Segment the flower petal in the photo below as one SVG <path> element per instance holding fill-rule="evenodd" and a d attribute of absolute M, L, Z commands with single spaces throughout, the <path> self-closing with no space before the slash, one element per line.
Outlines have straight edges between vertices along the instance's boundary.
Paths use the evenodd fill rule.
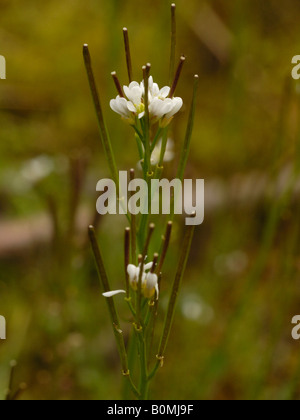
<path fill-rule="evenodd" d="M 127 103 L 127 107 L 130 112 L 136 113 L 136 109 L 132 102 L 128 101 Z"/>
<path fill-rule="evenodd" d="M 170 90 L 170 87 L 166 86 L 160 90 L 159 95 L 159 96 L 163 98 L 167 98 L 169 96 L 171 88 Z"/>
<path fill-rule="evenodd" d="M 127 272 L 129 276 L 131 281 L 133 281 L 139 276 L 140 268 L 135 266 L 131 264 L 129 264 L 127 268 Z"/>
<path fill-rule="evenodd" d="M 114 291 L 103 293 L 102 295 L 107 298 L 110 298 L 119 294 L 126 294 L 126 291 L 122 290 L 116 290 L 118 291 Z"/>
<path fill-rule="evenodd" d="M 157 300 L 159 300 L 159 287 L 158 282 L 155 287 L 156 292 L 157 296 Z"/>
<path fill-rule="evenodd" d="M 183 104 L 183 100 L 181 98 L 177 97 L 172 99 L 172 108 L 166 115 L 166 119 L 170 119 L 172 117 L 182 108 Z"/>
<path fill-rule="evenodd" d="M 144 265 L 144 271 L 147 271 L 151 269 L 153 265 L 153 262 L 150 262 Z"/>

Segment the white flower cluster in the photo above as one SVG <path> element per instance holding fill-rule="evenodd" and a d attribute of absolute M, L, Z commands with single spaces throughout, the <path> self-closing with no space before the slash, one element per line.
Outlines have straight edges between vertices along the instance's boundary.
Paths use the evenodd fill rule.
<path fill-rule="evenodd" d="M 171 88 L 167 86 L 161 89 L 159 88 L 158 84 L 153 82 L 152 76 L 149 76 L 149 83 L 148 95 L 149 105 L 149 114 L 151 123 L 160 122 L 161 127 L 165 127 L 170 123 L 174 116 L 183 107 L 183 100 L 178 97 L 169 98 Z M 144 117 L 145 113 L 145 103 L 144 105 L 145 90 L 144 81 L 140 83 L 133 82 L 128 86 L 123 86 L 125 97 L 118 96 L 117 98 L 110 101 L 110 105 L 113 111 L 117 113 L 131 125 L 135 124 L 136 116 L 140 119 Z"/>
<path fill-rule="evenodd" d="M 156 291 L 157 297 L 158 299 L 159 295 L 158 278 L 156 274 L 150 272 L 153 265 L 153 261 L 149 263 L 144 265 L 144 268 L 142 276 L 142 291 L 145 297 L 149 299 L 153 297 Z M 136 291 L 138 288 L 138 284 L 140 273 L 140 266 L 137 267 L 133 265 L 128 265 L 127 270 L 129 276 L 131 287 Z"/>
<path fill-rule="evenodd" d="M 142 292 L 145 298 L 151 299 L 156 293 L 158 300 L 159 296 L 158 276 L 150 271 L 153 266 L 153 262 L 144 265 L 142 277 Z M 138 290 L 138 284 L 141 270 L 141 266 L 136 267 L 135 265 L 130 264 L 127 268 L 128 273 L 131 287 L 136 291 Z M 114 291 L 103 293 L 103 296 L 109 298 L 122 293 L 124 294 L 126 293 L 123 289 Z"/>

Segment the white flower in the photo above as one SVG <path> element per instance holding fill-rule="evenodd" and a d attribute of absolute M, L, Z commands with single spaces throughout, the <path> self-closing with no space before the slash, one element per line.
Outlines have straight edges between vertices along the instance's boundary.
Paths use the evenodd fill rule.
<path fill-rule="evenodd" d="M 123 87 L 125 95 L 128 99 L 117 96 L 117 98 L 110 101 L 110 106 L 112 110 L 122 116 L 123 119 L 127 120 L 130 124 L 134 124 L 135 120 L 135 117 L 142 118 L 145 113 L 145 109 L 144 104 L 142 99 L 143 93 L 143 88 L 137 82 L 133 82 L 128 86 Z"/>
<path fill-rule="evenodd" d="M 141 266 L 137 267 L 131 264 L 127 266 L 127 272 L 129 276 L 130 283 L 132 288 L 136 291 L 138 287 L 138 283 L 140 274 L 140 267 Z M 142 280 L 143 282 L 143 277 Z M 143 276 L 144 278 L 144 275 Z"/>
<path fill-rule="evenodd" d="M 167 141 L 166 149 L 163 161 L 165 162 L 169 162 L 173 160 L 175 155 L 173 150 L 174 148 L 174 144 L 173 140 L 169 139 Z M 151 164 L 154 166 L 158 165 L 160 158 L 162 146 L 162 138 L 157 144 L 154 149 L 151 156 Z"/>
<path fill-rule="evenodd" d="M 148 273 L 147 273 L 142 284 L 142 286 L 143 292 L 145 297 L 150 299 L 151 298 L 153 297 L 156 292 L 157 297 L 157 301 L 159 299 L 159 295 L 158 276 L 155 274 L 150 272 Z"/>
<path fill-rule="evenodd" d="M 142 292 L 145 297 L 149 299 L 153 297 L 156 292 L 158 300 L 159 296 L 158 278 L 156 274 L 150 272 L 153 266 L 153 262 L 148 262 L 150 263 L 145 264 L 143 269 L 142 280 Z M 138 289 L 138 284 L 140 275 L 141 265 L 137 266 L 130 264 L 127 268 L 127 272 L 129 276 L 130 285 L 136 292 Z M 103 293 L 103 297 L 109 298 L 113 297 L 119 294 L 126 294 L 125 290 L 117 290 L 115 291 L 107 292 Z"/>
<path fill-rule="evenodd" d="M 159 296 L 158 278 L 156 274 L 147 271 L 151 270 L 153 266 L 153 262 L 144 265 L 142 277 L 142 291 L 145 297 L 151 299 L 156 291 L 157 295 L 157 300 Z M 140 275 L 140 268 L 130 264 L 127 268 L 127 273 L 128 271 L 131 287 L 136 291 L 138 287 L 138 283 Z"/>
<path fill-rule="evenodd" d="M 151 75 L 149 81 L 148 95 L 150 119 L 151 123 L 160 122 L 161 127 L 166 127 L 171 121 L 174 116 L 181 108 L 183 104 L 182 99 L 178 97 L 170 98 L 168 97 L 170 93 L 170 87 L 166 86 L 160 89 L 157 83 L 154 83 Z M 145 113 L 145 91 L 144 80 L 141 83 L 133 82 L 128 86 L 124 86 L 123 88 L 125 96 L 124 98 L 117 96 L 117 98 L 110 101 L 110 105 L 111 109 L 132 125 L 134 124 L 136 116 L 140 119 L 144 117 Z"/>
<path fill-rule="evenodd" d="M 149 105 L 153 100 L 154 98 L 158 98 L 163 100 L 167 98 L 169 96 L 171 88 L 167 86 L 163 87 L 165 88 L 160 89 L 158 85 L 158 84 L 153 82 L 153 77 L 151 76 L 149 77 L 148 86 L 148 91 Z M 145 93 L 144 81 L 141 82 L 141 87 L 143 91 L 143 97 Z"/>
<path fill-rule="evenodd" d="M 155 97 L 149 105 L 149 113 L 156 121 L 160 120 L 160 126 L 164 128 L 170 123 L 176 113 L 182 108 L 183 104 L 183 100 L 179 97 L 171 98 L 167 98 Z"/>
<path fill-rule="evenodd" d="M 145 264 L 143 269 L 142 280 L 142 292 L 146 298 L 152 298 L 155 293 L 157 293 L 157 298 L 159 297 L 158 278 L 156 274 L 150 272 L 153 266 L 153 262 L 148 262 L 150 263 Z M 137 291 L 138 287 L 138 283 L 140 275 L 141 265 L 137 267 L 131 264 L 127 266 L 127 271 L 129 276 L 130 284 L 133 290 Z"/>
<path fill-rule="evenodd" d="M 182 108 L 183 104 L 183 100 L 178 97 L 172 98 L 168 98 L 170 91 L 170 87 L 166 86 L 161 89 L 160 90 L 158 84 L 153 82 L 153 78 L 151 75 L 149 78 L 149 90 L 148 94 L 149 98 L 149 108 L 150 118 L 156 123 L 159 119 L 161 127 L 166 127 L 171 121 L 174 115 Z M 144 85 L 144 81 L 140 84 L 143 88 L 143 94 L 145 90 Z"/>
<path fill-rule="evenodd" d="M 128 106 L 128 101 L 124 98 L 119 97 L 121 96 L 117 96 L 117 98 L 110 101 L 110 106 L 113 111 L 119 114 L 122 118 L 126 120 L 130 123 L 134 123 L 134 118 L 132 112 L 129 111 Z"/>

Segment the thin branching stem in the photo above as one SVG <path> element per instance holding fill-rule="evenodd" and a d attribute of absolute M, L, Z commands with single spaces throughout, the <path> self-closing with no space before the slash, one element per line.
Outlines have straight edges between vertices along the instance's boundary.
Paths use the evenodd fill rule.
<path fill-rule="evenodd" d="M 173 3 L 171 6 L 171 50 L 170 59 L 169 80 L 169 84 L 171 84 L 174 77 L 175 64 L 176 46 L 176 40 L 177 42 L 176 35 L 177 31 L 176 24 L 176 4 Z"/>
<path fill-rule="evenodd" d="M 117 168 L 113 152 L 111 143 L 108 132 L 106 126 L 103 114 L 100 100 L 92 67 L 91 58 L 88 45 L 86 43 L 83 48 L 83 55 L 88 78 L 92 96 L 95 108 L 99 126 L 101 138 L 105 153 L 106 158 L 108 162 L 112 177 L 117 186 L 118 191 L 119 185 L 119 177 Z M 119 197 L 119 191 L 118 192 Z"/>
<path fill-rule="evenodd" d="M 177 69 L 175 75 L 171 88 L 169 95 L 170 98 L 173 98 L 182 72 L 183 66 L 186 60 L 186 58 L 185 56 L 181 56 Z"/>
<path fill-rule="evenodd" d="M 123 374 L 125 378 L 129 381 L 131 388 L 136 397 L 139 398 L 139 393 L 133 383 L 130 374 L 128 367 L 128 363 L 127 356 L 123 334 L 120 324 L 118 315 L 113 298 L 107 298 L 106 300 L 111 321 L 121 361 Z M 89 236 L 95 260 L 100 281 L 103 291 L 108 293 L 111 289 L 99 246 L 96 237 L 95 231 L 93 226 L 89 226 Z"/>
<path fill-rule="evenodd" d="M 125 96 L 123 90 L 123 89 L 120 82 L 116 72 L 115 71 L 111 73 L 113 80 L 117 90 L 120 97 L 124 98 Z"/>
<path fill-rule="evenodd" d="M 134 264 L 136 264 L 137 256 L 136 236 L 137 236 L 136 216 L 137 215 L 133 214 L 131 216 L 131 258 Z M 135 178 L 135 171 L 136 170 L 132 169 L 130 171 L 130 181 L 133 181 Z M 133 192 L 132 191 L 131 196 L 133 196 Z"/>
<path fill-rule="evenodd" d="M 159 367 L 159 366 L 163 366 L 165 351 L 167 346 L 174 317 L 178 296 L 180 288 L 184 275 L 189 256 L 193 238 L 195 226 L 188 226 L 185 235 L 182 246 L 182 251 L 180 256 L 177 270 L 173 285 L 171 294 L 169 302 L 167 314 L 165 319 L 163 331 L 159 347 L 157 358 L 157 362 L 154 369 L 150 375 L 148 379 L 152 379 Z"/>
<path fill-rule="evenodd" d="M 143 75 L 145 91 L 144 99 L 145 111 L 145 116 L 144 135 L 145 157 L 145 170 L 146 174 L 150 171 L 151 165 L 150 158 L 151 160 L 150 151 L 150 127 L 149 106 L 149 98 L 148 94 L 149 88 L 149 77 L 151 66 L 152 65 L 148 64 L 147 65 L 143 67 Z"/>
<path fill-rule="evenodd" d="M 173 221 L 169 221 L 166 228 L 166 231 L 163 237 L 162 238 L 162 242 L 160 256 L 159 264 L 157 265 L 156 272 L 158 274 L 162 272 L 162 270 L 170 243 L 173 225 Z"/>
<path fill-rule="evenodd" d="M 162 132 L 162 128 L 160 127 L 159 127 L 157 132 L 151 144 L 150 150 L 151 156 L 153 152 L 157 143 L 161 136 Z"/>
<path fill-rule="evenodd" d="M 131 232 L 130 228 L 126 228 L 125 230 L 124 245 L 124 261 L 125 269 L 126 289 L 126 296 L 128 300 L 130 297 L 130 287 L 129 278 L 128 269 L 127 269 L 130 262 L 130 250 L 131 236 Z"/>
<path fill-rule="evenodd" d="M 183 181 L 184 174 L 188 159 L 189 156 L 191 140 L 194 126 L 195 115 L 197 94 L 199 81 L 199 75 L 194 75 L 194 80 L 193 97 L 189 117 L 186 133 L 184 142 L 181 154 L 181 157 L 179 165 L 177 174 L 177 178 Z"/>
<path fill-rule="evenodd" d="M 155 227 L 154 223 L 149 225 L 149 226 L 147 238 L 145 242 L 144 248 L 140 265 L 140 273 L 138 281 L 137 300 L 137 325 L 138 329 L 141 329 L 142 325 L 141 307 L 142 299 L 142 279 L 144 270 L 145 260 L 147 256 L 150 243 Z"/>
<path fill-rule="evenodd" d="M 127 28 L 123 28 L 124 43 L 125 49 L 126 60 L 127 68 L 129 83 L 133 82 L 132 81 L 132 62 L 131 57 L 130 46 L 128 30 Z"/>

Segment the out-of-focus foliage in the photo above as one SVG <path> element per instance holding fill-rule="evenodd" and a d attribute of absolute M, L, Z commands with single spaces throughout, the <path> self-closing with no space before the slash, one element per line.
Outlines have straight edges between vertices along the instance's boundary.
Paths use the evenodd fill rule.
<path fill-rule="evenodd" d="M 9 360 L 18 359 L 14 383 L 27 382 L 29 388 L 21 396 L 28 399 L 99 399 L 119 398 L 121 394 L 120 365 L 84 229 L 93 219 L 96 198 L 95 186 L 98 179 L 109 176 L 100 141 L 82 59 L 82 44 L 89 43 L 104 110 L 120 169 L 128 169 L 136 164 L 138 157 L 132 131 L 109 108 L 109 100 L 117 95 L 109 72 L 116 70 L 122 82 L 127 83 L 122 28 L 127 25 L 130 36 L 135 79 L 142 79 L 141 66 L 150 61 L 154 78 L 162 86 L 168 83 L 169 31 L 169 2 L 156 0 L 91 0 L 39 1 L 1 0 L 0 52 L 7 60 L 7 80 L 0 80 L 0 227 L 6 230 L 0 233 L 0 314 L 7 318 L 8 340 L 0 342 L 0 391 L 4 394 L 8 382 Z M 185 53 L 188 60 L 177 92 L 187 105 L 173 123 L 172 135 L 178 152 L 182 143 L 195 73 L 200 75 L 200 91 L 191 155 L 186 177 L 203 178 L 207 181 L 206 221 L 197 231 L 164 368 L 153 385 L 153 398 L 185 399 L 300 398 L 299 343 L 291 339 L 291 318 L 300 312 L 299 273 L 299 198 L 294 193 L 295 179 L 289 184 L 286 172 L 298 161 L 299 117 L 297 85 L 290 77 L 292 56 L 299 54 L 300 28 L 297 18 L 300 8 L 298 0 L 280 2 L 273 0 L 215 1 L 178 0 L 178 55 Z M 109 216 L 99 222 L 99 238 L 104 247 L 105 260 L 114 285 L 119 288 L 123 278 L 123 231 L 125 220 Z M 185 221 L 179 219 L 176 225 L 163 288 L 160 317 L 164 315 L 166 291 L 171 282 Z M 42 240 L 35 244 L 21 239 L 28 234 L 28 220 L 38 222 L 44 213 L 49 225 L 41 219 L 37 235 Z M 1 245 L 9 239 L 20 245 L 9 252 Z M 167 172 L 171 177 L 175 173 L 175 163 L 168 164 Z M 125 307 L 121 314 L 127 321 Z"/>

